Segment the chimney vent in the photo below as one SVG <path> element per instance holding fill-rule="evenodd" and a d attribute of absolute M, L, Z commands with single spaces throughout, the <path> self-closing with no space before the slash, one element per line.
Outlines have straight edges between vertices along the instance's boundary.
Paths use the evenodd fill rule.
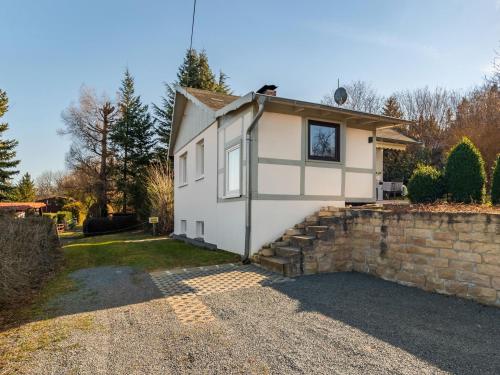
<path fill-rule="evenodd" d="M 257 91 L 258 94 L 261 94 L 271 96 L 276 96 L 276 92 L 277 86 L 275 85 L 264 85 L 258 90 Z"/>

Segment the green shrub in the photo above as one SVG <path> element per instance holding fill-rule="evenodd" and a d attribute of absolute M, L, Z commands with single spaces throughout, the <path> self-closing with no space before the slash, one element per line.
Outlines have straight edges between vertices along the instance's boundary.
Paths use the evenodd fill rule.
<path fill-rule="evenodd" d="M 57 223 L 60 224 L 65 224 L 69 225 L 73 223 L 73 213 L 70 211 L 58 211 L 57 214 Z"/>
<path fill-rule="evenodd" d="M 109 217 L 93 218 L 88 218 L 84 221 L 83 226 L 83 232 L 85 236 L 89 236 L 102 234 L 113 233 L 135 229 L 139 228 L 137 217 L 135 214 L 115 214 Z"/>
<path fill-rule="evenodd" d="M 425 165 L 418 165 L 416 169 L 413 172 L 408 184 L 408 192 L 411 202 L 416 203 L 425 203 L 434 202 L 443 196 L 444 192 L 444 185 L 442 175 L 438 170 L 431 166 Z"/>
<path fill-rule="evenodd" d="M 57 223 L 57 214 L 55 213 L 42 213 L 42 216 L 45 217 L 50 218 L 56 225 Z"/>
<path fill-rule="evenodd" d="M 498 154 L 493 168 L 492 178 L 491 195 L 491 200 L 494 205 L 500 204 L 500 154 Z"/>
<path fill-rule="evenodd" d="M 452 148 L 449 153 L 445 168 L 446 189 L 450 196 L 449 197 L 451 201 L 456 202 L 470 203 L 474 202 L 479 203 L 484 203 L 486 176 L 484 162 L 480 152 L 472 142 L 467 137 L 463 137 L 461 141 Z"/>
<path fill-rule="evenodd" d="M 78 223 L 82 223 L 84 219 L 86 214 L 84 206 L 81 202 L 75 201 L 65 204 L 62 208 L 63 211 L 71 211 L 73 215 L 73 217 L 77 219 Z"/>

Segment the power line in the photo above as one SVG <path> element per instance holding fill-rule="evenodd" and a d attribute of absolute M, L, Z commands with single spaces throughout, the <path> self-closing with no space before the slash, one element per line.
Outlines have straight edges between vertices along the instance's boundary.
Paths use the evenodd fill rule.
<path fill-rule="evenodd" d="M 192 45 L 194 29 L 195 16 L 196 10 L 196 0 L 194 0 L 193 9 L 192 20 L 191 33 L 190 40 L 190 44 L 189 51 L 193 50 L 192 49 Z"/>

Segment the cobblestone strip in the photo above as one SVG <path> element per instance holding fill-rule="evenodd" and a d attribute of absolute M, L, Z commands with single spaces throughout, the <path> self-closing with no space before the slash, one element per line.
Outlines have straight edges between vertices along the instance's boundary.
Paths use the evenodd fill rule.
<path fill-rule="evenodd" d="M 185 323 L 203 323 L 213 321 L 215 317 L 207 306 L 203 303 L 199 297 L 216 293 L 220 293 L 253 287 L 265 286 L 274 283 L 292 281 L 294 280 L 260 268 L 253 265 L 225 264 L 213 266 L 190 268 L 181 268 L 172 270 L 150 273 L 152 280 L 166 298 L 180 322 Z"/>

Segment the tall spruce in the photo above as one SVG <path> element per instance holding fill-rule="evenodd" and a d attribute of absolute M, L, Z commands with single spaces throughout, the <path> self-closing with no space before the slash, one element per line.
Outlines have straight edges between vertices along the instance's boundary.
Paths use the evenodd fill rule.
<path fill-rule="evenodd" d="M 16 168 L 20 161 L 15 159 L 16 155 L 15 147 L 18 145 L 18 141 L 11 139 L 4 139 L 3 135 L 8 129 L 8 124 L 0 122 L 0 201 L 9 199 L 14 189 L 11 182 L 12 178 L 19 172 Z M 8 100 L 7 93 L 0 89 L 0 120 L 8 110 Z"/>
<path fill-rule="evenodd" d="M 31 202 L 35 200 L 36 195 L 36 191 L 35 184 L 29 173 L 25 173 L 21 178 L 16 187 L 15 192 L 15 200 L 22 202 Z"/>
<path fill-rule="evenodd" d="M 142 104 L 140 96 L 136 95 L 134 79 L 127 68 L 119 92 L 119 118 L 112 131 L 111 136 L 119 170 L 116 177 L 118 190 L 121 194 L 121 203 L 123 212 L 127 212 L 128 206 L 132 205 L 137 213 L 141 216 L 147 215 L 146 198 L 146 190 L 144 182 L 146 167 L 150 164 L 153 157 L 155 141 L 155 134 L 154 123 L 149 112 L 148 105 Z"/>
<path fill-rule="evenodd" d="M 175 97 L 175 86 L 189 87 L 194 88 L 212 91 L 224 94 L 231 94 L 230 88 L 227 82 L 228 76 L 221 71 L 217 79 L 209 65 L 208 57 L 205 51 L 198 53 L 195 49 L 186 50 L 186 54 L 182 63 L 179 67 L 176 80 L 172 84 L 165 83 L 165 94 L 161 99 L 160 105 L 153 104 L 153 111 L 155 120 L 157 125 L 156 132 L 158 138 L 158 142 L 155 153 L 158 160 L 163 161 L 168 160 L 168 150 L 170 143 L 171 128 L 173 109 Z"/>

